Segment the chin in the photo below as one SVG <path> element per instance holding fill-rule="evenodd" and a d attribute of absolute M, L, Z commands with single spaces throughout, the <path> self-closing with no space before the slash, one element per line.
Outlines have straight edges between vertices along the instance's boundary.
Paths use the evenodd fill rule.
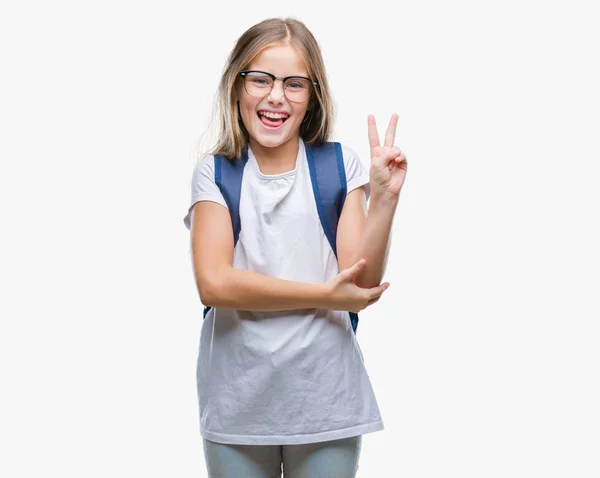
<path fill-rule="evenodd" d="M 254 134 L 252 135 L 256 141 L 264 147 L 273 148 L 280 146 L 299 135 L 299 129 L 294 132 L 292 131 L 281 131 L 274 134 L 265 133 L 265 131 L 261 131 L 259 127 L 258 131 L 255 130 Z"/>
<path fill-rule="evenodd" d="M 255 140 L 264 147 L 270 148 L 274 148 L 280 146 L 289 140 L 289 138 L 285 137 L 284 138 L 266 137 L 262 135 L 255 136 Z"/>

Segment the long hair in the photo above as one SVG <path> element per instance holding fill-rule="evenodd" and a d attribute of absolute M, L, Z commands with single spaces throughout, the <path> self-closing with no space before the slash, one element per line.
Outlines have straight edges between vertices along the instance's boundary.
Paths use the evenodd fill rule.
<path fill-rule="evenodd" d="M 270 18 L 252 26 L 239 37 L 225 65 L 213 108 L 213 118 L 218 119 L 217 142 L 209 154 L 219 154 L 233 160 L 238 160 L 249 143 L 249 136 L 243 124 L 239 110 L 238 96 L 241 86 L 239 73 L 247 67 L 266 47 L 277 44 L 289 44 L 295 48 L 307 67 L 309 77 L 319 84 L 313 87 L 309 105 L 309 111 L 300 127 L 299 134 L 308 145 L 318 145 L 329 140 L 333 129 L 333 105 L 324 64 L 320 47 L 310 30 L 301 21 L 291 18 Z"/>

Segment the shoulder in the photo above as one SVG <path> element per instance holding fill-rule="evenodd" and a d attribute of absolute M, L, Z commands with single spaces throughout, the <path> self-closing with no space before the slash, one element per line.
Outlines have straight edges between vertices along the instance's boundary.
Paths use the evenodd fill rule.
<path fill-rule="evenodd" d="M 228 208 L 227 204 L 220 189 L 216 183 L 215 178 L 215 171 L 214 156 L 211 154 L 203 157 L 197 161 L 193 171 L 191 183 L 191 202 L 190 209 L 197 201 L 211 201 L 216 202 Z"/>
<path fill-rule="evenodd" d="M 200 177 L 209 175 L 214 179 L 214 155 L 208 154 L 197 160 L 193 172 L 193 180 L 200 179 Z"/>
<path fill-rule="evenodd" d="M 356 151 L 352 147 L 345 143 L 340 142 L 341 147 L 345 162 L 350 161 L 354 161 L 359 159 L 359 157 Z"/>
<path fill-rule="evenodd" d="M 359 154 L 357 153 L 356 149 L 348 144 L 342 142 L 336 141 L 335 143 L 340 145 L 340 149 L 342 154 L 344 165 L 347 173 L 357 169 L 360 171 L 366 171 L 365 165 L 363 164 Z"/>
<path fill-rule="evenodd" d="M 344 143 L 340 143 L 342 152 L 346 176 L 347 188 L 348 193 L 359 187 L 364 186 L 367 198 L 369 197 L 369 179 L 370 181 L 369 170 L 354 148 Z"/>

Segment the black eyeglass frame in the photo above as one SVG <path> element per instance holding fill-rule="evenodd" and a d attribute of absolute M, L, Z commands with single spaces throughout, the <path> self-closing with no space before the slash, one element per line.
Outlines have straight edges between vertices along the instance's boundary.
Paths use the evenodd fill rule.
<path fill-rule="evenodd" d="M 318 82 L 306 77 L 295 75 L 284 77 L 277 77 L 271 73 L 258 70 L 243 70 L 238 74 L 244 79 L 248 73 L 260 73 L 268 76 L 272 78 L 274 83 L 278 79 L 282 80 L 284 87 L 284 93 L 285 91 L 285 84 L 286 80 L 295 78 L 307 80 L 315 86 L 319 86 Z M 267 96 L 270 92 L 266 93 L 265 96 Z"/>

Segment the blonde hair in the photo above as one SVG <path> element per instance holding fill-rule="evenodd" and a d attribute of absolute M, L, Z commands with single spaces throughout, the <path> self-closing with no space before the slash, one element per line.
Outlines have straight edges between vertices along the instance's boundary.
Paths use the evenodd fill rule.
<path fill-rule="evenodd" d="M 250 28 L 239 37 L 225 65 L 213 108 L 213 118 L 219 121 L 216 145 L 210 150 L 209 154 L 218 154 L 234 160 L 240 159 L 243 151 L 248 146 L 249 138 L 239 113 L 238 96 L 240 85 L 239 72 L 243 70 L 267 47 L 277 44 L 289 44 L 295 48 L 307 67 L 309 77 L 318 83 L 314 88 L 308 106 L 309 110 L 305 121 L 301 124 L 299 134 L 308 145 L 318 145 L 329 140 L 333 130 L 333 104 L 320 47 L 313 35 L 301 21 L 291 18 L 270 18 L 256 24 Z"/>

